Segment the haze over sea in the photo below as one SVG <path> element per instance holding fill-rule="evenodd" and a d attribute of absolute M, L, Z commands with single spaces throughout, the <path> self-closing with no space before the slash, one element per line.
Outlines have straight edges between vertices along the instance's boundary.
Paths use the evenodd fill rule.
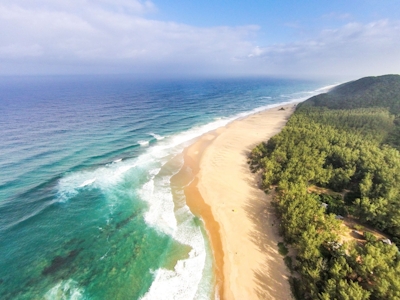
<path fill-rule="evenodd" d="M 182 187 L 171 187 L 170 179 L 182 166 L 182 149 L 204 133 L 225 125 L 233 120 L 270 107 L 276 107 L 283 103 L 299 101 L 322 92 L 326 82 L 273 79 L 157 80 L 139 80 L 121 76 L 87 76 L 61 77 L 3 77 L 0 86 L 0 299 L 211 299 L 215 293 L 214 284 L 213 259 L 202 220 L 192 214 L 186 205 Z"/>

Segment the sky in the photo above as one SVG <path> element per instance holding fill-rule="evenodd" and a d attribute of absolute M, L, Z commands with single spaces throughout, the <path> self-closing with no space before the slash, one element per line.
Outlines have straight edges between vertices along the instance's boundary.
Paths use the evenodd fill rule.
<path fill-rule="evenodd" d="M 400 0 L 303 0 L 229 0 L 151 0 L 0 0 L 0 75 L 85 74 L 129 74 L 141 77 L 229 77 L 268 76 L 298 78 L 355 78 L 363 76 L 400 73 Z"/>

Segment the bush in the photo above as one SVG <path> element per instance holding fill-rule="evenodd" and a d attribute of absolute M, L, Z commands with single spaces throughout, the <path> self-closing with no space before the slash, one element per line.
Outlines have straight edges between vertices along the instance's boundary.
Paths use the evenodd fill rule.
<path fill-rule="evenodd" d="M 292 257 L 288 256 L 287 255 L 284 259 L 285 265 L 286 265 L 292 274 L 293 271 L 293 264 Z"/>
<path fill-rule="evenodd" d="M 301 282 L 300 280 L 296 278 L 291 276 L 289 279 L 289 283 L 291 288 L 292 293 L 295 299 L 299 300 L 303 300 L 304 298 L 301 287 Z"/>
<path fill-rule="evenodd" d="M 284 243 L 283 242 L 279 242 L 278 245 L 278 251 L 281 255 L 285 256 L 286 254 L 287 256 L 288 250 Z"/>
<path fill-rule="evenodd" d="M 359 231 L 363 231 L 364 229 L 364 227 L 362 225 L 356 224 L 352 227 L 356 230 Z"/>
<path fill-rule="evenodd" d="M 368 242 L 373 242 L 377 241 L 377 239 L 372 233 L 365 231 L 363 234 L 363 235 Z"/>

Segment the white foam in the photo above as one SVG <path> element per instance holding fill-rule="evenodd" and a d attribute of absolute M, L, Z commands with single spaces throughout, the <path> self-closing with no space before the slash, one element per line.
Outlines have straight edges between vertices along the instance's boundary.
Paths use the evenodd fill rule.
<path fill-rule="evenodd" d="M 148 181 L 143 185 L 139 192 L 140 197 L 147 202 L 149 208 L 145 215 L 145 220 L 148 225 L 164 233 L 169 235 L 182 244 L 189 245 L 192 249 L 189 254 L 189 258 L 177 262 L 174 270 L 169 270 L 160 268 L 154 272 L 155 277 L 149 290 L 141 299 L 194 299 L 198 291 L 199 285 L 201 281 L 206 259 L 206 252 L 204 240 L 201 230 L 194 222 L 194 217 L 186 205 L 181 208 L 177 211 L 174 211 L 175 208 L 171 191 L 170 180 L 172 175 L 178 172 L 183 163 L 182 159 L 174 171 L 170 170 L 170 174 L 160 176 L 159 169 L 153 169 Z M 182 150 L 185 143 L 200 133 L 196 130 L 176 135 L 164 143 L 149 150 L 146 154 L 141 156 L 141 160 L 149 159 L 153 154 L 163 158 L 159 161 L 169 160 L 171 153 Z M 176 193 L 183 197 L 184 193 Z"/>
<path fill-rule="evenodd" d="M 67 279 L 69 280 L 61 281 L 58 283 L 53 287 L 45 294 L 44 298 L 50 300 L 65 300 L 67 299 L 72 300 L 76 300 L 83 299 L 83 288 L 79 287 L 77 282 L 71 279 Z"/>
<path fill-rule="evenodd" d="M 113 163 L 117 163 L 122 161 L 121 157 L 120 159 L 117 159 L 113 161 Z"/>
<path fill-rule="evenodd" d="M 181 243 L 188 245 L 192 247 L 188 259 L 179 260 L 173 270 L 169 270 L 160 268 L 155 273 L 155 278 L 148 292 L 143 296 L 143 300 L 159 299 L 174 300 L 180 300 L 193 299 L 198 296 L 199 284 L 202 278 L 202 271 L 205 265 L 206 255 L 204 240 L 200 228 L 194 224 L 194 216 L 186 209 L 180 211 L 186 218 L 177 228 L 173 237 Z M 205 298 L 208 299 L 209 295 L 201 295 Z"/>
<path fill-rule="evenodd" d="M 280 97 L 285 98 L 289 98 L 291 99 L 287 101 L 282 103 L 274 104 L 275 107 L 281 105 L 299 102 L 305 101 L 306 100 L 313 96 L 323 93 L 327 93 L 328 92 L 335 87 L 339 85 L 340 85 L 340 83 L 338 84 L 329 85 L 310 91 L 299 92 L 288 94 L 284 94 L 280 95 Z M 299 96 L 299 95 L 303 95 L 304 96 Z"/>
<path fill-rule="evenodd" d="M 149 134 L 158 140 L 162 140 L 166 137 L 153 133 L 149 133 Z"/>
<path fill-rule="evenodd" d="M 92 179 L 85 180 L 79 187 L 84 187 L 89 185 L 95 182 L 96 180 L 96 178 L 92 178 Z"/>
<path fill-rule="evenodd" d="M 129 160 L 118 164 L 111 164 L 92 170 L 79 171 L 67 174 L 58 181 L 57 188 L 57 198 L 59 202 L 65 202 L 69 199 L 75 196 L 83 189 L 88 189 L 97 188 L 104 191 L 113 186 L 122 180 L 125 173 L 136 166 L 135 160 Z"/>
<path fill-rule="evenodd" d="M 155 188 L 154 175 L 148 182 L 143 185 L 139 192 L 140 197 L 147 202 L 149 206 L 149 210 L 145 213 L 145 220 L 147 224 L 153 227 L 170 236 L 174 236 L 177 226 L 176 219 L 174 213 L 174 205 L 170 189 L 169 182 L 169 176 L 164 183 L 158 183 L 157 188 Z"/>
<path fill-rule="evenodd" d="M 235 117 L 229 117 L 227 118 L 221 118 L 209 123 L 204 125 L 196 126 L 188 130 L 172 136 L 164 140 L 167 143 L 156 146 L 157 149 L 176 148 L 174 147 L 183 146 L 179 148 L 180 152 L 183 149 L 187 142 L 191 141 L 196 138 L 206 133 L 226 125 L 235 119 Z"/>
<path fill-rule="evenodd" d="M 149 141 L 141 140 L 137 142 L 139 143 L 138 144 L 141 146 L 148 146 L 149 145 Z"/>
<path fill-rule="evenodd" d="M 330 88 L 333 86 L 328 86 L 314 91 L 306 92 L 309 95 L 302 97 L 295 97 L 295 94 L 287 95 L 288 101 L 258 107 L 252 110 L 236 114 L 229 117 L 217 117 L 211 122 L 203 125 L 195 126 L 188 130 L 168 137 L 163 137 L 162 141 L 151 147 L 142 155 L 138 158 L 138 163 L 155 159 L 161 159 L 181 152 L 185 146 L 195 139 L 206 133 L 217 129 L 224 126 L 237 119 L 268 109 L 277 107 L 288 104 L 297 103 L 306 100 L 312 95 L 320 93 L 324 89 Z M 148 143 L 147 141 L 143 141 L 143 143 Z M 150 134 L 154 136 L 156 134 Z"/>
<path fill-rule="evenodd" d="M 102 260 L 107 257 L 108 254 L 111 249 L 110 247 L 107 251 L 99 260 Z"/>

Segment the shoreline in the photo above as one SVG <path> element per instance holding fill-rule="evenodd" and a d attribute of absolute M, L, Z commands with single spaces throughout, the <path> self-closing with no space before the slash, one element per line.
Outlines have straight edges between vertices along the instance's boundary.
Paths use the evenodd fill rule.
<path fill-rule="evenodd" d="M 290 287 L 288 281 L 289 273 L 284 263 L 283 258 L 277 251 L 277 243 L 282 240 L 278 234 L 277 226 L 273 226 L 275 217 L 271 210 L 270 204 L 271 198 L 258 188 L 256 176 L 250 172 L 247 162 L 247 154 L 259 143 L 267 140 L 281 131 L 290 116 L 294 112 L 295 103 L 291 103 L 264 110 L 234 121 L 225 126 L 203 135 L 184 150 L 184 165 L 178 177 L 192 177 L 184 187 L 187 204 L 192 212 L 203 219 L 208 234 L 214 257 L 214 269 L 216 280 L 216 294 L 222 299 L 291 299 Z M 286 110 L 279 110 L 282 106 Z"/>

